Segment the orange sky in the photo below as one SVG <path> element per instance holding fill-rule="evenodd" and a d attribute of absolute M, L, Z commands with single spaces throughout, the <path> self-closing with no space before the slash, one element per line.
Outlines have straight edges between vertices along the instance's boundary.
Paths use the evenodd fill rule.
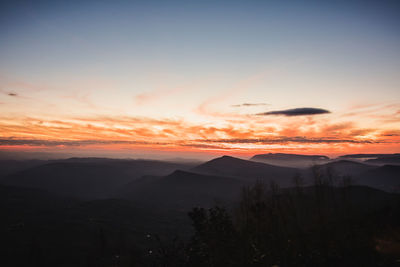
<path fill-rule="evenodd" d="M 400 151 L 400 129 L 395 127 L 399 122 L 399 105 L 384 106 L 378 107 L 359 108 L 337 114 L 333 113 L 315 115 L 295 116 L 272 115 L 266 116 L 248 114 L 213 112 L 207 115 L 210 123 L 191 123 L 183 119 L 154 119 L 142 117 L 115 117 L 105 116 L 72 118 L 64 117 L 58 119 L 33 117 L 0 117 L 1 151 L 17 151 L 66 152 L 78 155 L 83 153 L 119 155 L 123 157 L 138 157 L 147 150 L 154 154 L 185 155 L 207 154 L 211 155 L 228 154 L 246 157 L 256 153 L 276 152 L 314 154 L 324 154 L 332 156 L 349 153 L 394 153 Z M 378 114 L 375 110 L 383 108 L 390 115 Z"/>
<path fill-rule="evenodd" d="M 327 1 L 304 3 L 277 1 L 186 1 L 182 3 L 172 1 L 102 1 L 90 4 L 71 1 L 45 1 L 26 4 L 10 1 L 1 5 L 0 48 L 0 153 L 15 152 L 124 157 L 209 157 L 222 154 L 228 154 L 246 157 L 258 153 L 276 152 L 336 155 L 351 153 L 400 153 L 400 28 L 399 5 L 387 1 L 365 2 Z"/>

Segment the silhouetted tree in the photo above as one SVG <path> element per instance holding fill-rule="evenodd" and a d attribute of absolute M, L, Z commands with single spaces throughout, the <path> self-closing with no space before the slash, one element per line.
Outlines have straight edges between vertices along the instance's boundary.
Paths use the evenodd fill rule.
<path fill-rule="evenodd" d="M 192 220 L 195 232 L 191 241 L 187 246 L 188 260 L 188 266 L 351 266 L 376 266 L 384 263 L 388 265 L 395 263 L 395 259 L 390 260 L 377 253 L 376 246 L 377 226 L 381 223 L 383 214 L 400 213 L 390 206 L 387 211 L 380 209 L 384 213 L 378 215 L 375 211 L 356 203 L 358 199 L 357 187 L 349 186 L 347 177 L 343 177 L 342 186 L 337 188 L 337 177 L 331 173 L 324 173 L 319 169 L 313 168 L 314 183 L 313 187 L 301 187 L 301 176 L 294 179 L 295 187 L 290 189 L 279 189 L 277 185 L 273 183 L 268 187 L 258 182 L 253 186 L 243 188 L 241 200 L 231 215 L 225 208 L 217 207 L 207 210 L 200 208 L 195 208 L 189 215 Z"/>

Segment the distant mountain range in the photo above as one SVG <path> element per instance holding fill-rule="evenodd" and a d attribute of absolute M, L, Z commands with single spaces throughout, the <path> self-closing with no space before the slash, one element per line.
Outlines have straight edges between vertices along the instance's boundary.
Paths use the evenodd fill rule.
<path fill-rule="evenodd" d="M 400 156 L 400 153 L 396 153 L 392 154 L 349 154 L 340 156 L 339 158 L 380 158 L 396 156 Z"/>
<path fill-rule="evenodd" d="M 346 176 L 350 176 L 352 177 L 360 174 L 375 167 L 370 165 L 355 161 L 347 160 L 339 160 L 337 161 L 333 161 L 325 164 L 319 165 L 317 166 L 321 167 L 324 171 L 332 172 L 332 175 Z"/>
<path fill-rule="evenodd" d="M 294 177 L 303 177 L 304 185 L 312 185 L 314 168 L 318 168 L 320 173 L 341 179 L 345 177 L 351 177 L 354 184 L 366 185 L 388 191 L 399 191 L 400 179 L 400 166 L 379 166 L 368 164 L 370 162 L 359 162 L 347 160 L 340 160 L 334 161 L 324 156 L 315 155 L 263 154 L 254 156 L 251 161 L 228 156 L 223 156 L 198 165 L 191 163 L 181 163 L 145 160 L 126 160 L 87 158 L 72 158 L 67 160 L 53 161 L 34 161 L 14 163 L 13 168 L 17 171 L 11 172 L 9 168 L 0 180 L 0 184 L 35 188 L 62 196 L 89 200 L 113 197 L 141 200 L 166 198 L 172 200 L 186 199 L 190 196 L 193 201 L 187 204 L 209 203 L 216 199 L 232 199 L 234 192 L 239 192 L 242 185 L 251 185 L 258 181 L 268 185 L 272 182 L 281 187 L 290 187 L 294 185 Z M 297 159 L 302 162 L 314 162 L 314 167 L 308 167 L 296 168 L 270 164 L 252 160 L 259 159 L 286 161 L 290 166 Z M 385 155 L 386 160 L 393 158 Z M 2 165 L 0 160 L 0 171 Z"/>
<path fill-rule="evenodd" d="M 280 186 L 289 186 L 292 181 L 293 176 L 300 171 L 298 169 L 278 166 L 257 162 L 246 160 L 228 156 L 222 156 L 224 157 L 217 158 L 202 164 L 190 170 L 197 173 L 233 177 L 235 177 L 245 182 L 249 182 L 253 183 L 258 180 L 267 184 L 273 181 L 277 182 Z"/>
<path fill-rule="evenodd" d="M 304 168 L 309 167 L 312 165 L 325 163 L 330 161 L 329 157 L 322 155 L 303 155 L 295 154 L 273 153 L 269 153 L 267 154 L 259 154 L 254 156 L 249 160 L 260 162 L 276 165 L 282 166 L 286 166 L 300 168 Z"/>
<path fill-rule="evenodd" d="M 378 165 L 383 165 L 387 164 L 400 165 L 400 153 L 396 153 L 394 154 L 353 154 L 341 156 L 339 158 L 343 159 L 364 160 L 362 161 L 369 164 Z"/>
<path fill-rule="evenodd" d="M 209 207 L 219 201 L 225 203 L 229 203 L 235 200 L 240 195 L 240 190 L 244 183 L 237 179 L 229 177 L 206 175 L 178 170 L 169 175 L 160 177 L 148 176 L 143 177 L 128 184 L 119 192 L 117 196 L 145 205 L 161 207 L 168 209 L 174 209 L 185 210 L 198 206 Z"/>
<path fill-rule="evenodd" d="M 67 160 L 35 162 L 33 167 L 24 168 L 27 164 L 22 161 L 16 172 L 4 176 L 0 181 L 1 184 L 37 188 L 65 196 L 87 199 L 92 199 L 110 197 L 118 188 L 135 179 L 141 178 L 144 175 L 166 175 L 178 169 L 188 169 L 194 166 L 190 163 L 180 163 L 146 160 L 124 160 L 93 158 L 72 158 Z"/>
<path fill-rule="evenodd" d="M 390 192 L 400 192 L 400 166 L 396 165 L 386 165 L 375 168 L 372 168 L 366 171 L 361 173 L 355 177 L 355 182 L 358 184 L 366 185 L 371 187 L 376 188 Z"/>
<path fill-rule="evenodd" d="M 345 160 L 341 160 L 332 162 L 322 165 L 317 166 L 325 172 L 330 173 L 333 177 L 340 178 L 346 177 L 350 179 L 352 184 L 369 186 L 371 187 L 390 192 L 400 192 L 400 166 L 392 165 L 377 166 L 364 163 Z"/>
<path fill-rule="evenodd" d="M 398 204 L 400 190 L 400 166 L 390 165 L 378 166 L 366 163 L 347 160 L 331 160 L 318 156 L 280 156 L 280 160 L 288 159 L 289 165 L 297 158 L 308 162 L 320 159 L 323 163 L 309 167 L 295 168 L 224 156 L 200 164 L 143 160 L 117 160 L 89 158 L 74 158 L 56 161 L 0 161 L 0 213 L 3 217 L 0 221 L 0 266 L 28 266 L 31 247 L 39 247 L 46 252 L 47 266 L 56 266 L 58 258 L 65 258 L 70 266 L 78 266 L 76 262 L 85 262 L 89 257 L 96 258 L 103 254 L 81 253 L 92 247 L 98 248 L 106 244 L 113 253 L 124 246 L 134 248 L 143 255 L 148 255 L 149 247 L 155 246 L 149 237 L 155 234 L 171 238 L 178 234 L 187 238 L 193 233 L 187 212 L 196 207 L 210 208 L 217 205 L 234 209 L 244 189 L 258 182 L 263 183 L 268 190 L 272 184 L 282 187 L 281 194 L 295 194 L 299 188 L 295 188 L 294 177 L 303 177 L 302 191 L 311 196 L 318 190 L 324 194 L 334 193 L 338 196 L 346 196 L 357 209 L 380 210 Z M 336 183 L 313 186 L 315 176 L 328 180 L 332 178 Z M 351 177 L 352 183 L 343 187 L 342 178 Z"/>

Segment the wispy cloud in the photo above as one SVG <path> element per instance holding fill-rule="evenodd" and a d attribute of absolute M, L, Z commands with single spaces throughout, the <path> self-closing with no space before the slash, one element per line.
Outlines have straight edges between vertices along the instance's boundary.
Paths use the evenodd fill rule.
<path fill-rule="evenodd" d="M 313 115 L 326 114 L 331 112 L 325 109 L 317 108 L 303 107 L 305 108 L 298 108 L 282 110 L 271 111 L 262 113 L 255 114 L 258 115 L 274 115 L 293 116 L 300 116 Z"/>
<path fill-rule="evenodd" d="M 265 106 L 270 104 L 267 103 L 244 103 L 240 104 L 230 105 L 233 107 L 245 107 L 260 106 Z"/>
<path fill-rule="evenodd" d="M 175 88 L 171 89 L 161 89 L 143 93 L 139 94 L 134 97 L 135 104 L 140 105 L 142 105 L 150 103 L 157 100 L 162 99 L 170 95 L 178 93 L 184 90 L 182 89 L 184 88 Z"/>
<path fill-rule="evenodd" d="M 62 119 L 23 117 L 19 118 L 0 116 L 0 149 L 12 149 L 18 147 L 22 149 L 71 148 L 83 149 L 90 148 L 104 148 L 112 150 L 145 148 L 158 149 L 173 149 L 189 151 L 209 151 L 213 150 L 252 151 L 256 149 L 300 149 L 311 148 L 315 150 L 329 147 L 329 151 L 345 151 L 355 148 L 384 147 L 388 152 L 400 147 L 399 133 L 397 129 L 388 127 L 384 130 L 368 128 L 364 128 L 353 122 L 333 122 L 325 120 L 320 120 L 316 117 L 300 117 L 294 121 L 275 118 L 249 117 L 246 121 L 234 122 L 226 121 L 222 124 L 213 124 L 193 123 L 180 119 L 158 119 L 142 117 L 119 116 L 67 117 Z"/>
<path fill-rule="evenodd" d="M 59 140 L 53 141 L 55 140 L 35 139 L 0 139 L 0 145 L 7 145 L 11 146 L 16 145 L 41 146 L 76 146 L 99 145 L 105 145 L 122 144 L 145 145 L 166 145 L 171 144 L 166 142 L 156 142 L 140 141 L 118 140 Z"/>
<path fill-rule="evenodd" d="M 367 140 L 345 139 L 323 138 L 318 138 L 296 137 L 287 137 L 283 137 L 273 138 L 261 138 L 239 139 L 208 139 L 194 140 L 197 141 L 207 142 L 214 143 L 221 143 L 244 144 L 268 144 L 299 143 L 328 143 L 332 144 L 349 143 L 368 144 L 377 143 L 385 143 L 385 141 L 377 140 Z"/>
<path fill-rule="evenodd" d="M 257 73 L 237 82 L 237 84 L 233 87 L 222 91 L 217 94 L 206 99 L 195 109 L 195 112 L 202 115 L 213 117 L 218 117 L 226 119 L 230 117 L 237 117 L 237 115 L 235 114 L 218 111 L 215 107 L 220 107 L 223 102 L 236 95 L 259 83 L 261 79 L 265 77 L 267 73 L 263 71 L 264 72 Z M 250 102 L 246 104 L 251 104 Z"/>

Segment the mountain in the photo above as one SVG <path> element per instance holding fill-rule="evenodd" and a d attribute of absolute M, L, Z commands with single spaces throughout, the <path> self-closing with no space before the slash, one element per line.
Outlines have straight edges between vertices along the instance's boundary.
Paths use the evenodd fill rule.
<path fill-rule="evenodd" d="M 140 179 L 133 181 L 124 187 L 119 193 L 119 197 L 125 198 L 139 202 L 145 205 L 150 204 L 154 206 L 171 208 L 176 209 L 181 209 L 190 208 L 198 206 L 211 206 L 216 200 L 224 201 L 232 201 L 239 195 L 240 190 L 244 183 L 238 179 L 220 176 L 206 175 L 178 170 L 171 174 L 163 177 L 146 176 Z"/>
<path fill-rule="evenodd" d="M 362 161 L 369 164 L 378 165 L 384 165 L 388 164 L 393 165 L 400 165 L 400 153 L 395 153 L 393 154 L 352 154 L 340 156 L 339 159 L 348 159 Z"/>
<path fill-rule="evenodd" d="M 105 266 L 101 257 L 110 257 L 116 253 L 125 253 L 126 257 L 131 256 L 133 252 L 145 255 L 149 248 L 154 246 L 154 236 L 159 235 L 163 237 L 187 236 L 191 235 L 191 225 L 186 213 L 171 212 L 163 213 L 158 210 L 147 209 L 128 200 L 118 199 L 107 199 L 84 201 L 63 198 L 39 189 L 8 186 L 0 186 L 0 266 L 60 266 L 60 258 L 63 262 L 62 266 L 87 266 L 87 261 L 96 262 L 92 266 Z M 40 259 L 40 264 L 32 264 L 32 253 Z M 107 266 L 113 266 L 110 262 Z M 147 237 L 150 233 L 152 238 Z M 102 251 L 107 249 L 107 253 Z M 135 264 L 139 261 L 135 259 Z"/>
<path fill-rule="evenodd" d="M 194 207 L 210 208 L 216 204 L 223 207 L 238 208 L 243 185 L 248 185 L 252 178 L 208 175 L 179 170 L 163 176 L 147 176 L 131 180 L 118 189 L 118 199 L 97 199 L 88 201 L 63 197 L 41 189 L 0 185 L 0 237 L 0 266 L 31 266 L 40 261 L 36 266 L 59 266 L 61 258 L 64 266 L 117 266 L 115 255 L 121 257 L 122 266 L 159 266 L 149 263 L 149 251 L 155 251 L 159 246 L 173 241 L 177 235 L 185 242 L 193 235 L 192 223 L 186 213 Z M 355 185 L 347 187 L 308 186 L 301 189 L 295 188 L 286 188 L 271 194 L 278 203 L 294 203 L 302 208 L 295 211 L 307 218 L 314 218 L 316 207 L 322 205 L 325 214 L 335 216 L 335 209 L 341 211 L 341 203 L 352 209 L 351 214 L 368 213 L 369 217 L 361 221 L 369 224 L 374 221 L 397 223 L 399 217 L 395 212 L 398 204 L 399 196 L 368 187 Z M 70 175 L 74 172 L 87 183 L 96 187 L 96 179 L 89 179 L 84 175 L 91 175 L 88 169 L 99 175 L 103 172 L 105 181 L 109 181 L 108 172 L 123 168 L 124 164 L 109 165 L 96 162 L 54 162 L 32 168 L 41 170 L 38 174 L 61 180 L 71 180 L 75 186 L 84 186 L 77 178 L 69 179 Z M 373 167 L 362 172 L 363 182 L 379 187 L 381 181 L 385 185 L 398 182 L 399 166 Z M 260 163 L 243 161 L 235 158 L 224 157 L 209 163 L 216 166 L 227 164 L 239 173 L 250 166 L 271 171 L 271 167 L 281 169 L 283 168 Z M 50 171 L 65 171 L 68 176 L 46 174 L 43 169 Z M 353 162 L 340 161 L 335 163 L 339 166 L 353 166 Z M 274 204 L 279 209 L 279 214 L 285 214 L 289 210 Z M 340 223 L 347 227 L 350 219 Z M 333 224 L 338 225 L 337 217 L 333 217 Z M 315 201 L 317 195 L 322 198 L 321 202 Z M 264 207 L 256 206 L 256 213 Z M 373 226 L 376 230 L 380 233 L 381 228 Z M 68 172 L 69 167 L 76 170 Z M 277 220 L 277 225 L 283 221 Z"/>
<path fill-rule="evenodd" d="M 359 162 L 347 160 L 337 160 L 339 161 L 334 161 L 326 164 L 318 165 L 318 167 L 322 169 L 325 172 L 332 172 L 331 174 L 335 175 L 344 176 L 348 176 L 353 177 L 362 173 L 368 170 L 375 168 L 375 167 L 370 165 L 361 163 Z"/>
<path fill-rule="evenodd" d="M 365 185 L 383 190 L 390 192 L 400 192 L 400 166 L 394 165 L 385 165 L 380 167 L 379 167 L 368 170 L 360 174 L 356 177 L 355 181 L 359 184 Z"/>
<path fill-rule="evenodd" d="M 400 192 L 400 166 L 396 165 L 390 165 L 378 166 L 366 164 L 365 163 L 347 160 L 340 160 L 321 165 L 317 165 L 316 168 L 318 172 L 326 177 L 331 177 L 334 179 L 335 185 L 340 185 L 342 176 L 350 178 L 351 184 L 358 185 L 363 185 L 390 192 Z M 307 173 L 312 179 L 313 175 L 313 168 L 310 168 Z"/>
<path fill-rule="evenodd" d="M 76 203 L 77 201 L 73 199 L 60 197 L 43 190 L 32 188 L 9 186 L 0 185 L 0 214 L 2 214 L 2 220 L 0 220 L 0 225 L 7 225 L 8 227 L 12 227 L 22 221 L 22 223 L 27 216 L 39 216 L 39 212 L 66 207 L 72 203 Z"/>
<path fill-rule="evenodd" d="M 386 164 L 395 165 L 400 165 L 400 154 L 393 154 L 393 155 L 374 158 L 375 159 L 369 159 L 365 161 L 366 163 L 378 165 L 388 165 Z"/>
<path fill-rule="evenodd" d="M 301 191 L 307 199 L 313 199 L 311 205 L 315 205 L 315 195 L 324 196 L 323 200 L 327 206 L 324 207 L 329 210 L 338 208 L 338 204 L 350 205 L 356 212 L 365 211 L 370 212 L 374 210 L 381 209 L 388 206 L 394 206 L 400 204 L 400 194 L 388 192 L 375 188 L 363 185 L 335 186 L 304 186 Z M 283 194 L 295 196 L 298 192 L 298 188 L 289 188 L 282 190 Z"/>
<path fill-rule="evenodd" d="M 143 160 L 123 160 L 101 159 L 68 159 L 70 160 L 55 161 L 23 170 L 9 175 L 0 180 L 0 184 L 38 188 L 61 195 L 86 199 L 99 198 L 104 198 L 109 196 L 120 187 L 127 183 L 144 175 L 166 175 L 179 168 L 189 168 L 193 165 L 159 161 Z"/>
<path fill-rule="evenodd" d="M 304 155 L 296 154 L 274 153 L 270 153 L 266 154 L 261 154 L 255 155 L 249 160 L 266 163 L 279 166 L 285 166 L 290 167 L 303 168 L 308 167 L 315 164 L 319 164 L 327 162 L 330 160 L 327 156 L 321 155 Z"/>
<path fill-rule="evenodd" d="M 0 160 L 0 179 L 6 176 L 19 171 L 48 163 L 47 161 L 43 160 Z"/>
<path fill-rule="evenodd" d="M 400 154 L 400 153 L 396 153 L 392 154 L 349 154 L 340 156 L 339 158 L 350 158 L 359 159 L 376 158 L 382 158 L 386 157 L 399 156 Z"/>
<path fill-rule="evenodd" d="M 273 181 L 284 187 L 289 186 L 292 184 L 293 177 L 300 172 L 298 169 L 271 165 L 263 163 L 240 159 L 228 156 L 222 156 L 224 157 L 217 158 L 202 164 L 190 170 L 197 173 L 221 176 L 234 177 L 238 178 L 248 183 L 254 183 L 257 179 L 268 184 Z"/>

